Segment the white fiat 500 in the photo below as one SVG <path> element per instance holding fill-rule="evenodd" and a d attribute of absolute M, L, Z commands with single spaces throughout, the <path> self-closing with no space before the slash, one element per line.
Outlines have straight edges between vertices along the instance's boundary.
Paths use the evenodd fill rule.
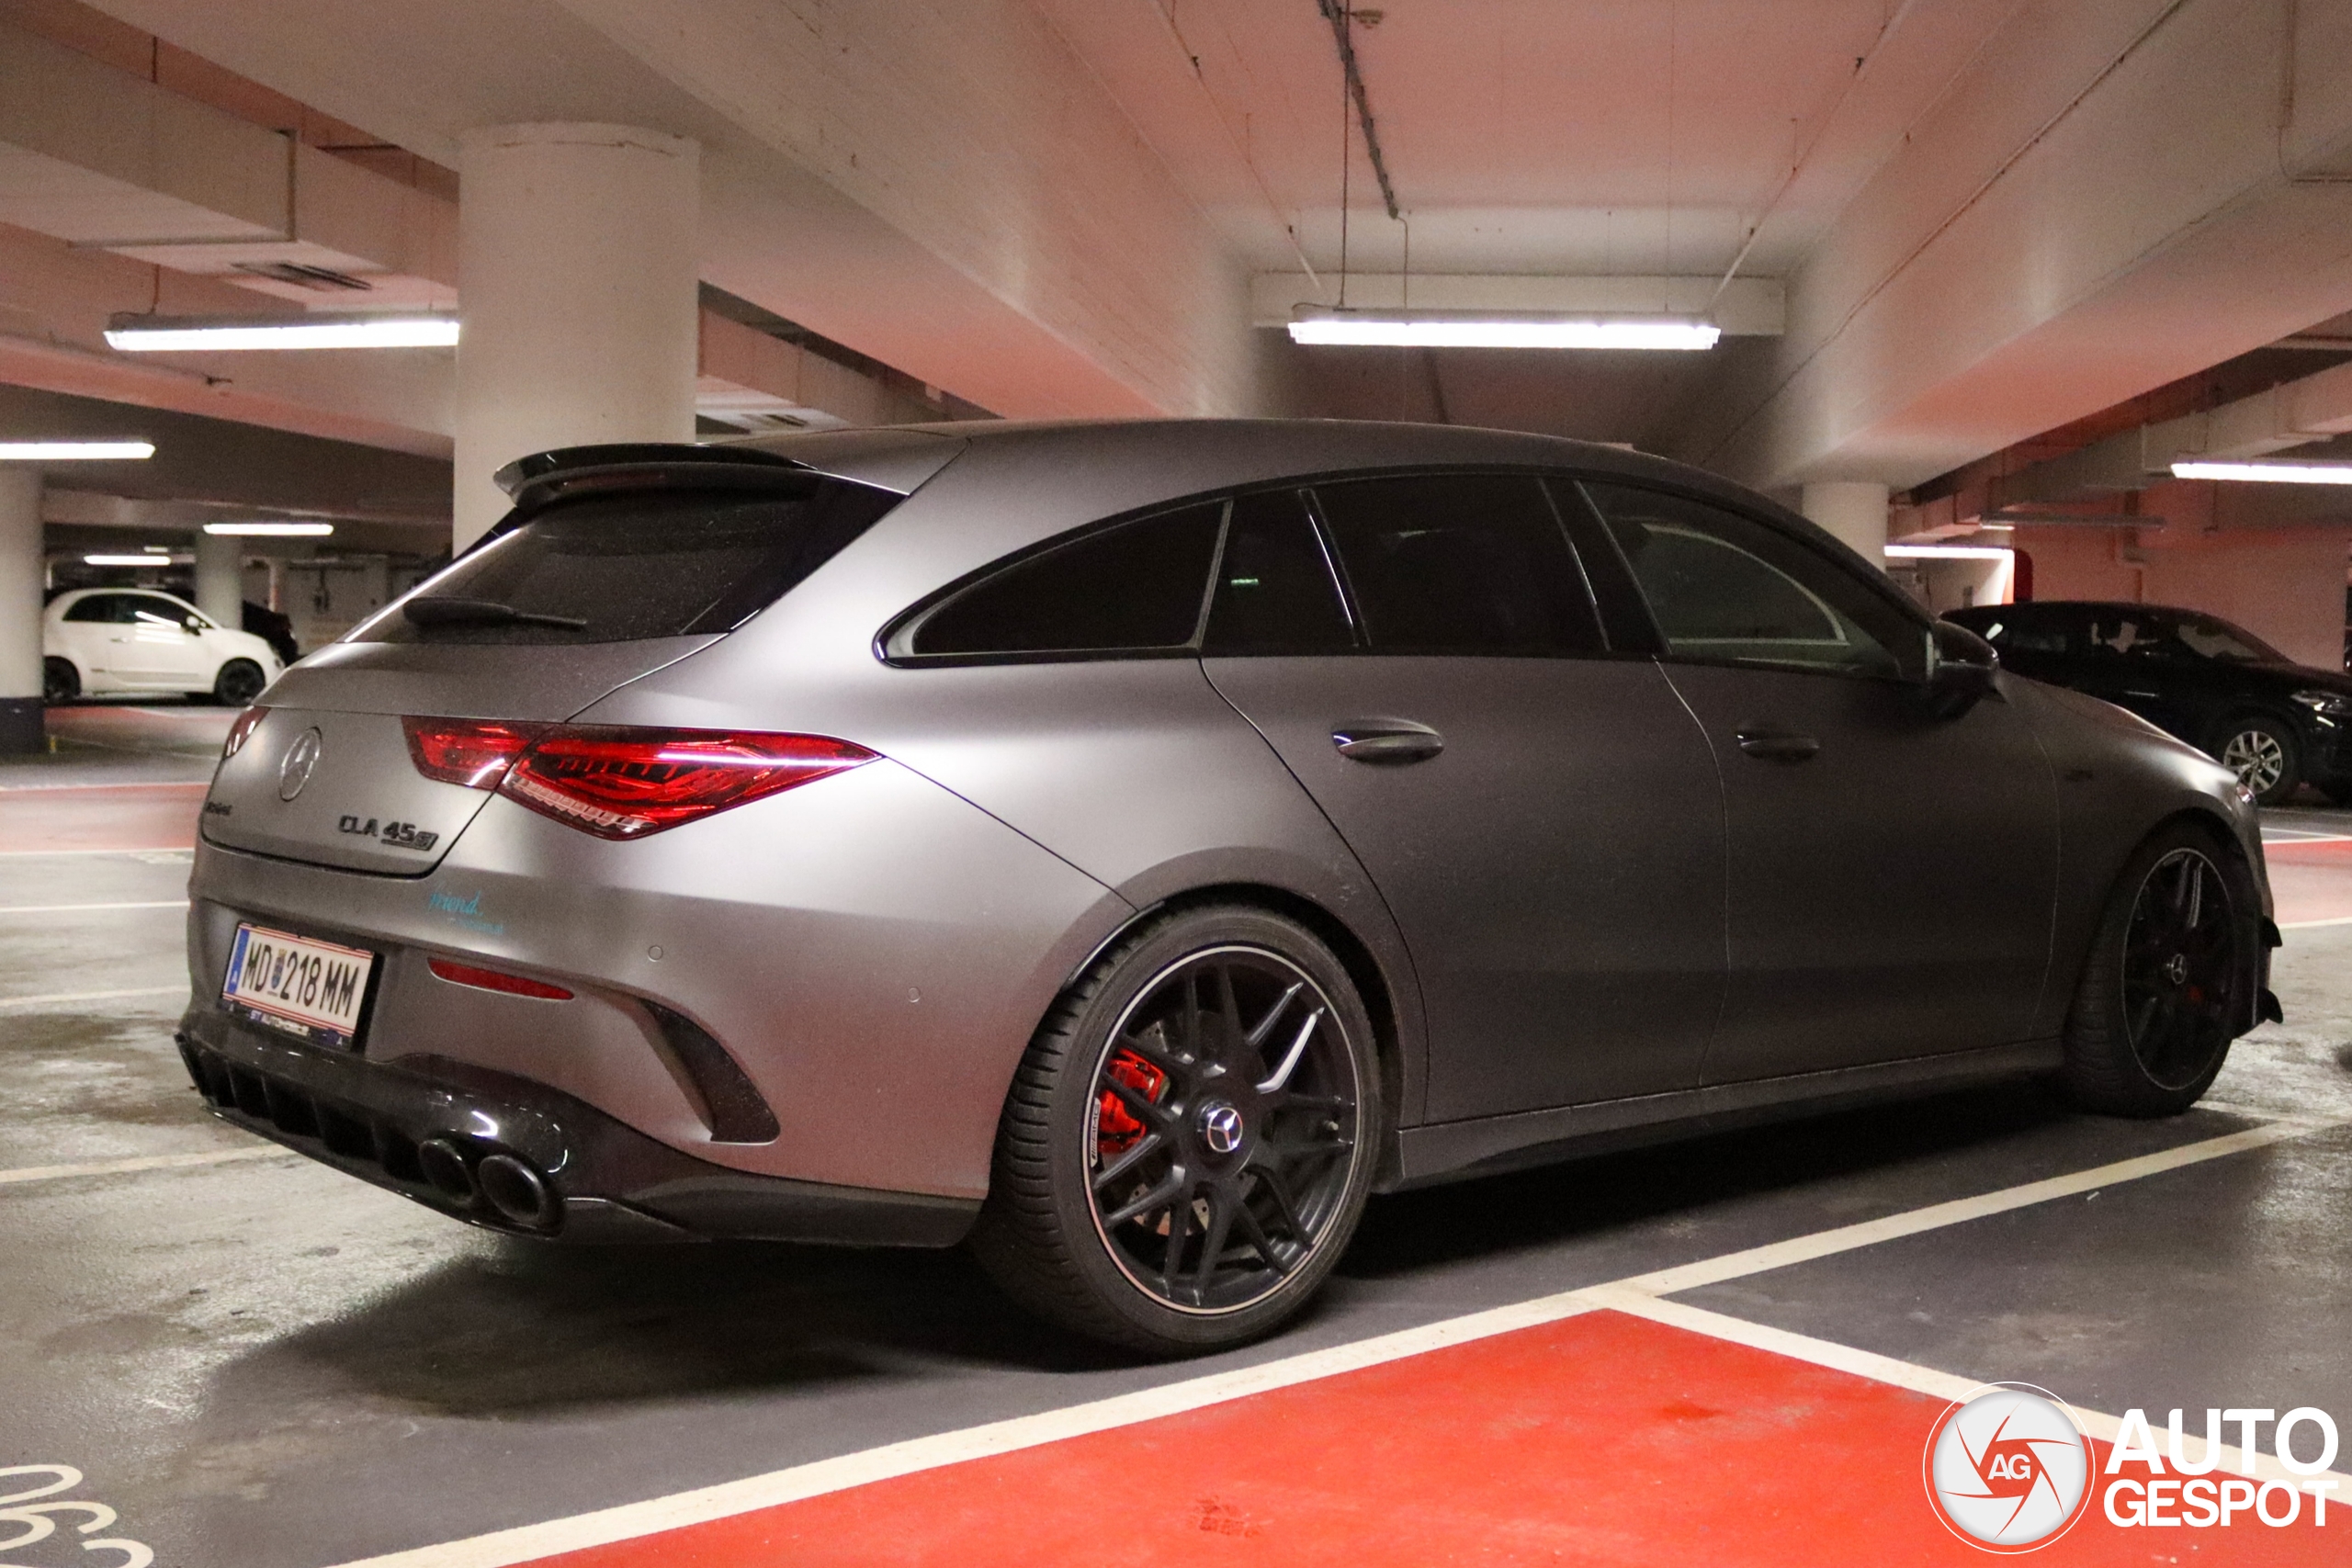
<path fill-rule="evenodd" d="M 51 703 L 68 701 L 79 695 L 140 693 L 208 694 L 223 704 L 243 707 L 283 671 L 280 660 L 262 637 L 221 626 L 190 604 L 170 594 L 145 589 L 89 589 L 63 592 L 48 605 L 44 619 L 44 697 Z"/>

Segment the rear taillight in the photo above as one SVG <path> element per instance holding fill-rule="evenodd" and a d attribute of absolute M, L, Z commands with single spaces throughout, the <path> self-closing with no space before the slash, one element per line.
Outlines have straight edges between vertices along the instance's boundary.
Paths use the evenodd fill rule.
<path fill-rule="evenodd" d="M 266 717 L 269 710 L 266 707 L 257 705 L 245 707 L 233 719 L 225 738 L 221 756 L 223 761 L 235 756 Z"/>
<path fill-rule="evenodd" d="M 461 719 L 412 716 L 401 720 L 410 752 L 419 773 L 436 781 L 494 791 L 511 766 L 548 726 Z"/>
<path fill-rule="evenodd" d="M 403 720 L 414 764 L 425 776 L 496 792 L 578 829 L 615 840 L 639 838 L 874 761 L 876 753 L 849 742 L 821 736 L 589 727 L 556 727 L 413 717 Z"/>

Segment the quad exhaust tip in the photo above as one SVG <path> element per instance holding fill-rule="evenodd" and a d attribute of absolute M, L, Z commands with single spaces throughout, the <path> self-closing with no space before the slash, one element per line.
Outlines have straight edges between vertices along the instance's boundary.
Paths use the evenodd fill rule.
<path fill-rule="evenodd" d="M 417 1159 L 430 1185 L 458 1207 L 472 1207 L 482 1196 L 477 1180 L 459 1147 L 448 1139 L 435 1137 L 418 1145 Z"/>
<path fill-rule="evenodd" d="M 503 1217 L 519 1225 L 537 1230 L 551 1229 L 560 1211 L 560 1202 L 539 1172 L 521 1159 L 510 1154 L 495 1153 L 482 1157 L 474 1173 L 483 1198 Z"/>

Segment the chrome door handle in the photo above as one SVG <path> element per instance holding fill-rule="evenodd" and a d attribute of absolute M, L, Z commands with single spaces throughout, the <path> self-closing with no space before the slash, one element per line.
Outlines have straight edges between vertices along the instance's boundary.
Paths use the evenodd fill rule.
<path fill-rule="evenodd" d="M 1442 751 L 1444 743 L 1441 734 L 1427 727 L 1394 720 L 1390 721 L 1368 721 L 1334 726 L 1330 739 L 1340 754 L 1350 760 L 1371 764 L 1403 764 L 1432 759 Z"/>
<path fill-rule="evenodd" d="M 1795 762 L 1810 760 L 1821 750 L 1820 742 L 1815 737 L 1785 731 L 1747 728 L 1737 732 L 1736 739 L 1741 750 L 1753 757 L 1781 762 Z"/>

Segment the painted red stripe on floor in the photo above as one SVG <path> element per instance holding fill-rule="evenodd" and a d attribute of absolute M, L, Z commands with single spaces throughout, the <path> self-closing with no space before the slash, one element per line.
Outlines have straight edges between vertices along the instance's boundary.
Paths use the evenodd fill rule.
<path fill-rule="evenodd" d="M 1604 1311 L 1181 1415 L 544 1560 L 565 1568 L 742 1568 L 886 1563 L 952 1568 L 1273 1564 L 1369 1568 L 1443 1563 L 1731 1564 L 1749 1568 L 1816 1568 L 1826 1563 L 1983 1563 L 1986 1556 L 1953 1539 L 1930 1515 L 1920 1480 L 1922 1447 L 1942 1403 L 1909 1391 Z M 2050 1564 L 2143 1563 L 2173 1556 L 2222 1564 L 2342 1562 L 2350 1509 L 2331 1515 L 2329 1528 L 2123 1530 L 2093 1515 L 2035 1559 Z"/>

